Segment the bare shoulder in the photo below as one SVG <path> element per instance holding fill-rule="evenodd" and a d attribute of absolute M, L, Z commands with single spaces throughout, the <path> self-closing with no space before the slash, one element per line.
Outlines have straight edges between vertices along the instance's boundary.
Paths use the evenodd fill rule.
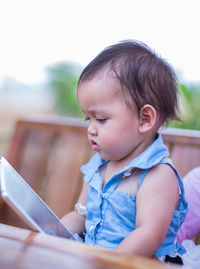
<path fill-rule="evenodd" d="M 169 201 L 171 199 L 177 202 L 178 201 L 179 191 L 179 184 L 177 175 L 173 168 L 170 165 L 166 164 L 158 164 L 158 165 L 150 169 L 146 175 L 141 187 L 138 193 L 141 196 L 155 198 L 155 194 L 161 198 L 165 198 Z"/>
<path fill-rule="evenodd" d="M 178 186 L 179 184 L 177 175 L 173 168 L 168 164 L 158 164 L 158 165 L 150 169 L 147 174 L 144 183 L 146 180 L 146 182 L 154 184 L 154 183 L 159 185 L 160 184 L 171 184 L 175 186 L 177 185 Z"/>

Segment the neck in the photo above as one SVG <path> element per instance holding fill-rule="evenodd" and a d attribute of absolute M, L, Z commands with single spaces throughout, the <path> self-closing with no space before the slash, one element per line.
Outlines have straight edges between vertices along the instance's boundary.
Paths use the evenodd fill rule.
<path fill-rule="evenodd" d="M 134 151 L 129 154 L 125 157 L 119 160 L 110 160 L 107 166 L 107 170 L 110 171 L 108 174 L 112 174 L 113 175 L 118 172 L 125 167 L 128 166 L 131 161 L 143 152 L 144 152 L 146 148 L 150 146 L 154 141 L 156 137 L 156 134 L 151 135 L 145 136 L 134 150 Z"/>

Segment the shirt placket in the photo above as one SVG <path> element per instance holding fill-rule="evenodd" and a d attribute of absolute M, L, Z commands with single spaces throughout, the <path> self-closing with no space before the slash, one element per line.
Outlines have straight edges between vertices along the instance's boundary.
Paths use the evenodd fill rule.
<path fill-rule="evenodd" d="M 92 235 L 93 239 L 93 245 L 95 245 L 99 239 L 104 227 L 104 221 L 107 208 L 109 205 L 109 198 L 112 194 L 115 189 L 122 179 L 123 177 L 123 173 L 115 175 L 114 175 L 109 182 L 105 185 L 103 190 L 101 189 L 98 190 L 97 199 L 98 202 L 95 204 L 97 205 L 96 210 L 97 213 L 96 218 L 97 216 L 96 222 L 91 225 L 90 227 L 90 231 Z"/>

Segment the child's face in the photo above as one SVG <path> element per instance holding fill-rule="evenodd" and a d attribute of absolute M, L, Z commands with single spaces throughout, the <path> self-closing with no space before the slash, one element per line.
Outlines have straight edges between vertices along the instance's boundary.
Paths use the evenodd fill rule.
<path fill-rule="evenodd" d="M 103 72 L 100 72 L 91 79 L 81 83 L 78 89 L 78 101 L 86 117 L 89 121 L 88 134 L 88 138 L 93 150 L 99 153 L 102 159 L 116 161 L 131 157 L 131 159 L 136 156 L 137 149 L 140 144 L 139 121 L 135 106 L 131 109 L 127 106 L 121 93 L 120 85 L 116 78 Z"/>

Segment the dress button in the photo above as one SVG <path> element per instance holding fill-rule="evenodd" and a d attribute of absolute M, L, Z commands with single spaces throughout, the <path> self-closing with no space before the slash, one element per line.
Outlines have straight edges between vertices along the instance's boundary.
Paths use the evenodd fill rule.
<path fill-rule="evenodd" d="M 131 174 L 132 174 L 130 170 L 129 170 L 125 172 L 124 171 L 124 176 L 127 177 L 131 176 Z"/>
<path fill-rule="evenodd" d="M 90 228 L 90 232 L 92 232 L 94 228 L 94 225 L 91 225 Z"/>

